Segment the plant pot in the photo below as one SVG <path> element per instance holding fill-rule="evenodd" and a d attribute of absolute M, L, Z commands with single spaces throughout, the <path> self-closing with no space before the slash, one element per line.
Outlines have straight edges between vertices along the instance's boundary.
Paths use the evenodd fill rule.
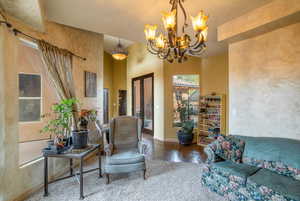
<path fill-rule="evenodd" d="M 72 137 L 67 137 L 63 139 L 64 146 L 67 147 L 71 147 L 72 145 Z"/>
<path fill-rule="evenodd" d="M 82 149 L 86 147 L 87 145 L 88 139 L 88 135 L 89 131 L 87 130 L 74 130 L 76 131 L 72 131 L 72 140 L 73 148 L 76 149 Z"/>
<path fill-rule="evenodd" d="M 192 144 L 194 135 L 192 132 L 187 133 L 181 130 L 179 130 L 178 132 L 177 130 L 177 135 L 179 142 L 179 144 L 185 145 L 189 145 Z"/>

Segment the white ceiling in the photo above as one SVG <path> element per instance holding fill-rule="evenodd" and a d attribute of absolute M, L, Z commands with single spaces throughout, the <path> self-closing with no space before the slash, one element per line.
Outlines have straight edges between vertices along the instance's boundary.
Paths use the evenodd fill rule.
<path fill-rule="evenodd" d="M 140 42 L 145 42 L 143 29 L 145 24 L 158 24 L 162 29 L 161 15 L 161 11 L 167 11 L 170 9 L 169 0 L 45 0 L 46 17 L 50 20 L 59 23 L 75 27 L 122 38 L 129 41 Z M 189 15 L 195 16 L 201 9 L 209 15 L 208 26 L 209 24 L 208 47 L 205 55 L 213 55 L 227 50 L 227 46 L 223 43 L 217 42 L 217 27 L 222 24 L 251 10 L 261 6 L 273 0 L 186 0 L 184 4 Z M 106 36 L 105 51 L 111 51 L 112 45 L 116 45 L 117 39 Z M 191 28 L 188 32 L 192 33 Z"/>
<path fill-rule="evenodd" d="M 105 34 L 104 37 L 104 50 L 109 53 L 113 53 L 112 52 L 116 47 L 119 41 L 119 39 L 121 40 L 120 41 L 124 48 L 126 48 L 135 42 L 131 41 L 120 38 L 109 35 Z"/>
<path fill-rule="evenodd" d="M 44 21 L 41 7 L 43 6 L 39 0 L 25 0 L 27 1 L 21 0 L 0 0 L 0 8 L 6 12 L 4 13 L 7 13 L 21 20 L 29 25 L 33 28 L 39 31 L 44 31 Z"/>

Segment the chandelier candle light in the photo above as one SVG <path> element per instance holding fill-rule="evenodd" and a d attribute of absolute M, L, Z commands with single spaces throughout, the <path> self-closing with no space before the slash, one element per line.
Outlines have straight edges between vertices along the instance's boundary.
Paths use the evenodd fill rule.
<path fill-rule="evenodd" d="M 157 25 L 146 25 L 144 30 L 147 42 L 147 48 L 149 52 L 157 56 L 161 59 L 165 59 L 171 63 L 176 60 L 180 63 L 187 60 L 186 54 L 194 55 L 198 55 L 202 54 L 206 47 L 205 43 L 207 39 L 207 34 L 208 28 L 207 24 L 208 16 L 207 17 L 202 10 L 195 18 L 191 16 L 192 26 L 195 33 L 195 40 L 196 41 L 192 42 L 191 37 L 185 33 L 185 29 L 188 27 L 187 20 L 187 15 L 182 3 L 186 0 L 170 0 L 171 8 L 171 12 L 162 12 L 163 16 L 162 18 L 164 27 L 167 34 L 160 33 L 157 37 L 156 35 Z M 178 30 L 178 6 L 183 14 L 184 18 L 184 22 L 182 28 L 182 35 L 179 35 Z"/>

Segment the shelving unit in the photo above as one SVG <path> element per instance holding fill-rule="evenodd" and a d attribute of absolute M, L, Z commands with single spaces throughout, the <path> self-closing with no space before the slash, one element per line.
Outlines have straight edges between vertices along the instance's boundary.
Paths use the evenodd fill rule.
<path fill-rule="evenodd" d="M 221 134 L 225 134 L 226 132 L 226 113 L 225 109 L 226 103 L 225 95 L 209 95 L 207 96 L 201 96 L 200 99 L 199 122 L 198 126 L 199 128 L 197 138 L 197 144 L 201 146 L 205 146 L 213 141 L 215 136 Z"/>

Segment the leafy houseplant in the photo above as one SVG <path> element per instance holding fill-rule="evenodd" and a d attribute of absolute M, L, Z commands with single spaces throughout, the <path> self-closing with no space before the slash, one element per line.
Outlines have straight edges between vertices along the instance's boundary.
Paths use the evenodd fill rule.
<path fill-rule="evenodd" d="M 41 116 L 45 118 L 50 116 L 50 119 L 46 125 L 41 131 L 43 133 L 49 133 L 53 135 L 54 140 L 53 145 L 62 148 L 68 146 L 72 144 L 74 149 L 79 149 L 83 148 L 87 146 L 88 131 L 86 125 L 85 127 L 81 126 L 83 119 L 77 117 L 77 111 L 73 110 L 78 102 L 78 100 L 74 99 L 64 99 L 58 103 L 53 105 L 51 109 L 52 110 L 51 114 L 48 114 Z M 78 120 L 80 122 L 77 124 Z"/>
<path fill-rule="evenodd" d="M 180 123 L 181 127 L 180 130 L 177 131 L 177 136 L 180 144 L 187 145 L 192 144 L 194 135 L 193 133 L 194 125 L 194 121 L 192 120 L 190 120 L 190 112 L 189 105 L 188 101 L 184 100 L 186 101 L 180 101 L 183 103 L 179 104 L 178 103 L 178 107 L 177 111 L 179 112 L 180 116 Z"/>
<path fill-rule="evenodd" d="M 74 106 L 78 101 L 75 99 L 65 99 L 60 101 L 60 102 L 53 105 L 52 105 L 51 109 L 51 113 L 46 114 L 41 117 L 44 118 L 48 118 L 50 119 L 44 127 L 42 128 L 41 133 L 50 133 L 51 138 L 55 139 L 54 140 L 52 144 L 58 148 L 62 148 L 71 144 L 71 132 L 73 124 L 73 115 L 74 109 L 73 111 Z"/>

